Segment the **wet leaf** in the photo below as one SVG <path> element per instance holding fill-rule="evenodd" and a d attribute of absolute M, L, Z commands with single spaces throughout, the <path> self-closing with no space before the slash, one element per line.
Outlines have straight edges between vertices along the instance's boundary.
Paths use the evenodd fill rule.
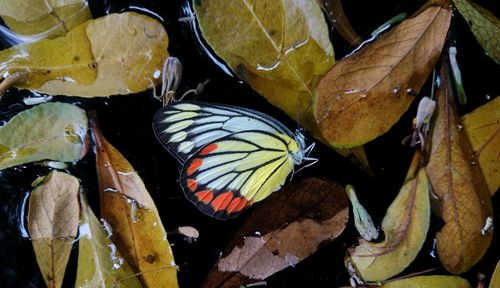
<path fill-rule="evenodd" d="M 41 38 L 50 38 L 66 34 L 72 28 L 92 18 L 87 1 L 83 0 L 48 0 L 44 1 L 36 0 L 25 0 L 21 1 L 15 0 L 4 0 L 0 2 L 0 15 L 7 26 L 14 32 L 29 41 L 37 40 Z"/>
<path fill-rule="evenodd" d="M 292 0 L 276 1 L 269 1 L 263 0 L 251 1 L 195 0 L 193 5 L 203 36 L 218 56 L 222 58 L 237 75 L 274 105 L 286 112 L 288 116 L 295 120 L 299 117 L 300 124 L 308 129 L 317 131 L 312 115 L 310 105 L 312 90 L 321 76 L 332 67 L 334 61 L 334 55 L 332 46 L 329 39 L 328 29 L 321 10 L 315 1 L 296 1 Z"/>
<path fill-rule="evenodd" d="M 467 280 L 457 276 L 449 276 L 433 275 L 431 276 L 417 276 L 409 278 L 399 280 L 391 281 L 380 286 L 380 288 L 438 288 L 470 288 L 471 286 Z"/>
<path fill-rule="evenodd" d="M 97 218 L 92 211 L 88 203 L 83 194 L 80 194 L 81 210 L 81 221 L 79 229 L 79 250 L 77 275 L 75 287 L 86 287 L 90 288 L 97 287 L 142 287 L 135 274 L 121 256 L 116 247 L 111 241 L 108 235 Z"/>
<path fill-rule="evenodd" d="M 331 241 L 340 235 L 345 228 L 348 218 L 348 204 L 344 189 L 339 185 L 331 181 L 320 180 L 316 178 L 308 178 L 285 187 L 285 191 L 272 194 L 266 202 L 259 206 L 246 221 L 226 248 L 220 259 L 206 278 L 203 287 L 235 287 L 264 279 L 281 270 L 295 265 L 316 251 L 321 243 Z"/>
<path fill-rule="evenodd" d="M 348 148 L 358 146 L 370 141 L 387 131 L 401 116 L 406 111 L 424 83 L 435 64 L 443 46 L 450 22 L 451 14 L 449 10 L 437 7 L 430 7 L 416 17 L 404 21 L 389 32 L 383 35 L 376 41 L 350 56 L 338 62 L 319 82 L 314 98 L 313 110 L 321 132 L 323 136 L 330 145 L 340 148 Z"/>
<path fill-rule="evenodd" d="M 440 202 L 440 213 L 445 224 L 436 236 L 437 251 L 442 264 L 451 273 L 458 274 L 466 271 L 482 258 L 491 241 L 491 232 L 481 236 L 481 231 L 485 224 L 488 217 L 492 216 L 492 209 L 489 191 L 479 166 L 476 162 L 470 143 L 462 127 L 454 106 L 447 66 L 444 61 L 441 71 L 441 85 L 436 94 L 437 108 L 431 142 L 432 140 L 429 162 L 426 168 L 433 191 Z"/>
<path fill-rule="evenodd" d="M 500 145 L 500 96 L 499 96 L 468 114 L 464 115 L 462 118 L 464 129 L 470 141 L 475 154 L 475 157 L 478 161 L 488 186 L 491 195 L 494 195 L 500 186 L 500 153 L 499 149 Z"/>
<path fill-rule="evenodd" d="M 22 112 L 13 117 L 9 122 L 0 128 L 0 169 L 25 163 L 48 159 L 58 161 L 66 162 L 77 161 L 86 154 L 88 138 L 87 133 L 88 126 L 87 121 L 87 117 L 84 111 L 74 105 L 54 102 L 42 104 Z"/>
<path fill-rule="evenodd" d="M 143 285 L 149 287 L 178 287 L 176 275 L 177 269 L 169 243 L 167 239 L 167 235 L 155 205 L 144 184 L 129 162 L 105 139 L 96 123 L 96 119 L 91 118 L 90 124 L 96 144 L 96 162 L 98 174 L 101 206 L 101 216 L 112 228 L 113 234 L 111 238 L 124 258 L 139 275 Z"/>
<path fill-rule="evenodd" d="M 353 214 L 354 218 L 354 222 L 356 229 L 362 238 L 369 241 L 375 239 L 379 237 L 378 231 L 369 214 L 359 201 L 356 194 L 355 190 L 353 186 L 349 184 L 346 187 L 346 192 L 352 206 Z"/>
<path fill-rule="evenodd" d="M 54 171 L 46 176 L 36 181 L 37 185 L 31 193 L 29 201 L 28 224 L 28 229 L 36 256 L 36 258 L 47 287 L 53 288 L 61 286 L 73 243 L 77 233 L 80 213 L 80 209 L 78 201 L 79 183 L 78 179 L 68 174 L 60 172 Z"/>
<path fill-rule="evenodd" d="M 28 74 L 25 81 L 18 81 L 17 87 L 34 90 L 43 93 L 73 96 L 92 97 L 134 93 L 146 90 L 161 79 L 161 72 L 164 61 L 167 57 L 168 36 L 161 23 L 151 18 L 135 13 L 129 13 L 113 14 L 87 22 L 76 27 L 63 37 L 26 44 L 16 45 L 6 50 L 0 51 L 0 76 L 7 72 L 10 76 L 15 72 L 23 71 Z"/>
<path fill-rule="evenodd" d="M 493 288 L 500 287 L 500 260 L 497 264 L 490 281 L 489 288 Z"/>
<path fill-rule="evenodd" d="M 401 272 L 414 260 L 421 248 L 425 240 L 428 231 L 430 218 L 429 187 L 427 177 L 424 169 L 419 167 L 420 157 L 418 151 L 415 155 L 406 177 L 405 182 L 396 198 L 391 204 L 387 211 L 382 223 L 382 228 L 385 233 L 385 240 L 380 243 L 373 243 L 360 239 L 359 245 L 348 251 L 350 259 L 349 262 L 353 263 L 359 275 L 366 281 L 381 281 L 389 278 Z"/>
<path fill-rule="evenodd" d="M 500 65 L 500 20 L 494 16 L 491 12 L 478 5 L 477 4 L 467 0 L 452 0 L 460 13 L 465 19 L 476 38 L 487 54 Z"/>

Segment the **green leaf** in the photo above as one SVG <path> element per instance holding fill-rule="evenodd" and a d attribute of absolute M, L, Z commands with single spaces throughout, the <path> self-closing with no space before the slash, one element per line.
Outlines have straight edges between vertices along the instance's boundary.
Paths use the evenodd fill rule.
<path fill-rule="evenodd" d="M 457 276 L 450 276 L 433 275 L 429 276 L 417 276 L 399 280 L 391 281 L 382 285 L 381 288 L 433 288 L 437 287 L 442 288 L 470 288 L 471 286 L 467 280 Z"/>
<path fill-rule="evenodd" d="M 86 145 L 88 124 L 85 112 L 81 109 L 71 104 L 59 103 L 45 103 L 20 113 L 15 116 L 6 124 L 0 128 L 0 169 L 31 162 L 47 159 L 64 162 L 69 162 L 78 160 L 85 154 L 87 146 Z"/>

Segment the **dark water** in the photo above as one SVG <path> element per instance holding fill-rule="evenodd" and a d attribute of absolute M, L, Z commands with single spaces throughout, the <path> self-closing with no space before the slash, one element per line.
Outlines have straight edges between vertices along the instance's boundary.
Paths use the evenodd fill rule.
<path fill-rule="evenodd" d="M 181 226 L 193 226 L 200 231 L 200 239 L 190 244 L 177 235 L 169 237 L 179 269 L 178 276 L 181 287 L 198 287 L 236 230 L 251 212 L 246 212 L 238 219 L 222 222 L 203 215 L 185 199 L 177 182 L 179 165 L 158 143 L 151 128 L 152 117 L 161 104 L 152 97 L 151 90 L 141 94 L 97 99 L 55 97 L 55 101 L 76 103 L 84 109 L 97 111 L 104 135 L 131 163 L 141 176 L 156 203 L 166 229 L 171 230 Z M 180 87 L 180 94 L 210 77 L 210 82 L 198 100 L 226 103 L 257 109 L 275 117 L 291 128 L 297 127 L 295 123 L 236 78 L 226 73 L 213 61 L 197 40 L 189 23 L 177 21 L 188 9 L 184 1 L 109 1 L 90 1 L 91 9 L 95 18 L 110 13 L 131 10 L 147 14 L 163 22 L 169 35 L 169 53 L 179 58 L 184 66 L 183 80 Z M 398 192 L 413 154 L 409 147 L 400 145 L 401 140 L 411 132 L 411 121 L 416 109 L 416 103 L 389 132 L 365 146 L 375 177 L 370 177 L 355 165 L 318 142 L 312 156 L 321 159 L 318 163 L 294 176 L 294 180 L 311 176 L 334 180 L 342 184 L 351 183 L 356 187 L 360 200 L 379 224 L 386 209 Z M 45 287 L 30 242 L 23 231 L 25 201 L 30 189 L 30 183 L 38 176 L 47 174 L 48 169 L 29 164 L 21 166 L 0 171 L 0 282 L 2 287 Z M 458 56 L 469 104 L 459 107 L 461 115 L 488 101 L 487 96 L 493 97 L 500 94 L 500 68 L 485 55 L 460 15 L 456 12 L 449 37 L 458 47 Z M 270 287 L 288 287 L 302 285 L 309 287 L 334 287 L 348 284 L 348 276 L 343 263 L 346 248 L 352 245 L 358 237 L 352 222 L 339 238 L 293 268 L 289 268 L 270 277 L 267 282 Z M 359 34 L 367 38 L 373 29 L 400 12 L 406 12 L 411 16 L 425 1 L 368 1 L 344 1 L 345 11 Z M 84 159 L 68 169 L 69 173 L 78 177 L 89 196 L 92 207 L 98 216 L 98 194 L 94 155 L 90 152 Z M 439 261 L 433 256 L 432 237 L 439 228 L 439 221 L 433 217 L 428 239 L 417 259 L 401 275 L 440 267 Z M 496 233 L 486 256 L 464 276 L 474 285 L 478 271 L 490 276 L 500 256 L 499 234 Z M 6 121 L 18 112 L 29 108 L 20 101 L 30 92 L 12 89 L 0 102 L 0 121 Z M 353 49 L 332 30 L 331 34 L 337 60 Z M 75 243 L 63 287 L 72 287 L 75 279 L 77 248 Z M 498 212 L 500 198 L 497 194 L 493 199 L 497 224 L 500 219 Z M 420 94 L 429 95 L 430 86 L 426 84 Z M 486 7 L 493 9 L 493 1 L 483 1 Z M 442 268 L 433 273 L 447 274 Z"/>

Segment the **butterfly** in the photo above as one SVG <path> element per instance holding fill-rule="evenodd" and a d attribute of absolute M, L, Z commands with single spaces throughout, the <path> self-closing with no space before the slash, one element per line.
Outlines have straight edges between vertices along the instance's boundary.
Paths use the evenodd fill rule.
<path fill-rule="evenodd" d="M 204 213 L 215 218 L 222 220 L 235 217 L 254 203 L 260 201 L 281 188 L 289 174 L 293 172 L 295 166 L 307 161 L 314 163 L 318 160 L 308 156 L 315 144 L 306 147 L 305 137 L 300 130 L 293 133 L 281 123 L 266 114 L 249 109 L 226 105 L 183 101 L 166 106 L 158 110 L 154 117 L 153 126 L 155 134 L 160 142 L 182 165 L 179 181 L 186 197 Z"/>

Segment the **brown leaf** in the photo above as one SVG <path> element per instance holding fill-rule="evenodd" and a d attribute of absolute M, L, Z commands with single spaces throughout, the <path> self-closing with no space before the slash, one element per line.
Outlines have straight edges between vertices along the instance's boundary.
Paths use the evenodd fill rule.
<path fill-rule="evenodd" d="M 281 193 L 273 193 L 263 205 L 259 206 L 243 225 L 229 244 L 221 258 L 211 271 L 205 280 L 203 287 L 235 287 L 264 279 L 281 270 L 295 265 L 316 251 L 321 243 L 332 240 L 339 236 L 345 228 L 348 218 L 348 204 L 344 189 L 334 182 L 322 180 L 315 178 L 310 178 L 289 185 Z"/>
<path fill-rule="evenodd" d="M 331 145 L 340 148 L 348 148 L 358 146 L 370 141 L 384 133 L 395 123 L 408 108 L 414 99 L 413 93 L 418 93 L 436 62 L 444 43 L 451 17 L 451 11 L 437 7 L 430 7 L 418 16 L 404 21 L 394 29 L 381 37 L 375 42 L 351 56 L 339 61 L 320 81 L 313 101 L 315 116 L 323 136 Z"/>
<path fill-rule="evenodd" d="M 434 126 L 432 133 L 430 159 L 426 169 L 435 194 L 439 198 L 442 217 L 445 224 L 436 236 L 438 253 L 441 261 L 445 268 L 452 273 L 458 274 L 466 271 L 482 258 L 491 241 L 491 233 L 481 234 L 488 217 L 492 215 L 492 207 L 489 191 L 479 166 L 475 161 L 473 151 L 456 113 L 451 90 L 448 72 L 448 66 L 443 60 L 443 66 L 441 70 L 441 86 L 436 94 L 437 108 Z"/>
<path fill-rule="evenodd" d="M 101 216 L 112 228 L 113 233 L 112 238 L 121 254 L 134 270 L 140 274 L 140 279 L 145 287 L 178 287 L 176 275 L 177 269 L 169 243 L 167 239 L 167 235 L 155 205 L 144 184 L 133 168 L 120 152 L 113 147 L 103 136 L 96 122 L 95 115 L 89 119 L 96 145 L 96 161 L 99 183 L 101 206 Z"/>
<path fill-rule="evenodd" d="M 65 173 L 54 171 L 46 176 L 38 179 L 34 183 L 36 186 L 29 198 L 28 228 L 36 256 L 37 261 L 46 284 L 49 288 L 61 287 L 66 267 L 70 254 L 73 242 L 76 236 L 78 228 L 80 209 L 78 201 L 79 181 L 74 177 Z"/>

